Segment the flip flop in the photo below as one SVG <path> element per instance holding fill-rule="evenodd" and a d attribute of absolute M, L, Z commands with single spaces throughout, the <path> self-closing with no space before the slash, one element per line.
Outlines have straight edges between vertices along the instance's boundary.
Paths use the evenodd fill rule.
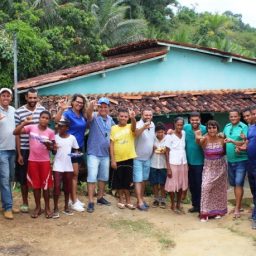
<path fill-rule="evenodd" d="M 71 216 L 75 214 L 71 211 L 69 210 L 65 210 L 63 211 L 62 212 L 62 213 L 68 216 Z"/>
<path fill-rule="evenodd" d="M 28 213 L 29 212 L 29 208 L 28 205 L 22 204 L 20 207 L 20 211 L 23 213 Z"/>
<path fill-rule="evenodd" d="M 37 218 L 45 211 L 41 209 L 37 212 L 34 210 L 35 211 L 31 214 L 31 218 Z"/>
<path fill-rule="evenodd" d="M 125 204 L 119 202 L 117 205 L 119 209 L 124 209 L 125 208 Z"/>
<path fill-rule="evenodd" d="M 135 210 L 137 208 L 132 204 L 127 204 L 124 206 L 131 210 Z"/>
<path fill-rule="evenodd" d="M 50 219 L 53 218 L 53 213 L 45 213 L 45 217 L 46 219 Z"/>

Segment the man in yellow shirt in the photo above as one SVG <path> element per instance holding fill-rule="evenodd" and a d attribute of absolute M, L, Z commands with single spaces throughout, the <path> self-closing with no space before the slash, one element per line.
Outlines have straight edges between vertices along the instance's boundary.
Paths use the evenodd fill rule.
<path fill-rule="evenodd" d="M 135 209 L 134 205 L 130 202 L 130 190 L 132 186 L 132 180 L 133 174 L 132 172 L 133 160 L 136 156 L 135 146 L 134 145 L 136 124 L 135 113 L 136 112 L 125 109 L 120 109 L 118 112 L 118 124 L 113 126 L 112 125 L 110 136 L 110 146 L 111 166 L 114 170 L 112 184 L 112 188 L 117 190 L 119 195 L 119 201 L 117 206 L 121 209 L 123 209 L 126 207 L 130 209 Z M 129 117 L 131 120 L 131 124 L 127 124 Z"/>

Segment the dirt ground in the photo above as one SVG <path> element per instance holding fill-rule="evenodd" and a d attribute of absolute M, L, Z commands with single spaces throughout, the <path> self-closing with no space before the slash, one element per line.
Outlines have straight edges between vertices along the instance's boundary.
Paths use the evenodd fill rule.
<path fill-rule="evenodd" d="M 120 255 L 141 255 L 145 256 L 149 255 L 202 256 L 216 256 L 220 255 L 231 256 L 254 256 L 256 251 L 256 231 L 251 229 L 249 219 L 250 213 L 250 209 L 245 209 L 240 220 L 233 220 L 232 215 L 228 215 L 219 220 L 211 220 L 206 223 L 201 223 L 198 219 L 196 214 L 190 214 L 178 215 L 174 213 L 169 209 L 152 208 L 147 212 L 141 212 L 137 210 L 132 211 L 128 209 L 121 210 L 116 207 L 116 199 L 108 194 L 106 198 L 112 202 L 112 206 L 97 206 L 93 214 L 85 213 L 76 213 L 72 216 L 66 216 L 62 214 L 59 219 L 45 219 L 43 214 L 37 219 L 32 219 L 29 214 L 16 214 L 14 221 L 8 221 L 0 216 L 0 255 L 34 256 L 55 255 L 69 256 L 98 255 L 107 255 L 111 256 Z M 18 193 L 14 193 L 14 200 L 16 205 L 20 205 L 20 197 Z M 33 206 L 33 197 L 30 193 L 31 209 Z M 183 205 L 186 212 L 190 205 Z M 80 199 L 86 202 L 86 198 L 81 196 Z M 152 198 L 148 198 L 148 202 L 152 202 Z M 232 190 L 228 192 L 232 196 Z M 229 205 L 229 211 L 233 207 Z"/>

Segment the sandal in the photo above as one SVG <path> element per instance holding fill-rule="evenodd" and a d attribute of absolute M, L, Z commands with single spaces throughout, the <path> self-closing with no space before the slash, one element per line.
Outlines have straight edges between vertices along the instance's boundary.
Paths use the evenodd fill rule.
<path fill-rule="evenodd" d="M 65 210 L 63 211 L 62 212 L 62 213 L 68 216 L 71 216 L 75 214 L 70 210 Z"/>
<path fill-rule="evenodd" d="M 37 218 L 45 211 L 41 209 L 39 211 L 33 210 L 35 211 L 31 214 L 31 218 Z"/>
<path fill-rule="evenodd" d="M 241 216 L 240 212 L 234 212 L 233 219 L 237 219 L 241 217 Z"/>
<path fill-rule="evenodd" d="M 55 219 L 60 218 L 60 216 L 59 211 L 57 211 L 52 214 L 52 218 Z"/>
<path fill-rule="evenodd" d="M 127 204 L 125 205 L 128 209 L 132 210 L 135 210 L 137 208 L 132 204 Z"/>
<path fill-rule="evenodd" d="M 119 202 L 117 205 L 119 209 L 124 209 L 125 208 L 125 204 Z"/>
<path fill-rule="evenodd" d="M 45 213 L 45 217 L 46 219 L 50 219 L 53 218 L 53 213 L 52 212 L 50 213 Z"/>
<path fill-rule="evenodd" d="M 20 211 L 23 213 L 28 213 L 29 212 L 29 208 L 28 205 L 24 204 L 23 203 L 20 207 Z"/>

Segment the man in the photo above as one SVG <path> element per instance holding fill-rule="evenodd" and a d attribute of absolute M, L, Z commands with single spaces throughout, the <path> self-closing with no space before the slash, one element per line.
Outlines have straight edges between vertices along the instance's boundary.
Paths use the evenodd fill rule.
<path fill-rule="evenodd" d="M 89 201 L 87 207 L 87 212 L 91 213 L 94 212 L 94 203 L 93 198 L 95 191 L 96 186 L 96 182 L 98 182 L 98 191 L 97 204 L 106 205 L 110 205 L 110 203 L 103 197 L 105 189 L 105 185 L 109 178 L 109 168 L 110 160 L 109 156 L 110 140 L 110 133 L 111 127 L 115 124 L 113 120 L 109 115 L 109 105 L 110 103 L 108 99 L 103 97 L 98 100 L 98 113 L 94 113 L 94 108 L 96 105 L 96 101 L 94 100 L 90 102 L 87 111 L 87 117 L 90 125 L 90 129 L 87 146 L 87 163 L 88 175 L 87 179 L 88 187 L 88 197 Z"/>
<path fill-rule="evenodd" d="M 4 211 L 4 217 L 7 219 L 13 219 L 13 211 L 12 213 L 13 202 L 11 188 L 11 179 L 13 175 L 15 158 L 15 137 L 13 134 L 13 130 L 15 129 L 15 125 L 14 114 L 15 110 L 10 104 L 12 100 L 12 91 L 7 88 L 2 88 L 0 91 L 0 152 L 0 189 L 1 193 L 2 207 Z"/>
<path fill-rule="evenodd" d="M 202 181 L 202 174 L 204 161 L 204 157 L 202 149 L 196 142 L 195 137 L 195 132 L 200 130 L 202 135 L 206 134 L 206 127 L 203 125 L 201 125 L 201 120 L 199 112 L 194 112 L 190 114 L 190 124 L 184 125 L 184 130 L 186 134 L 185 138 L 186 142 L 186 152 L 189 170 L 188 173 L 189 184 L 189 188 L 191 193 L 192 201 L 192 208 L 189 209 L 189 213 L 200 212 L 201 187 Z"/>
<path fill-rule="evenodd" d="M 249 127 L 252 123 L 253 125 L 253 118 L 250 107 L 245 108 L 242 112 L 242 115 L 244 120 L 247 124 Z"/>
<path fill-rule="evenodd" d="M 230 122 L 225 127 L 223 132 L 226 138 L 225 140 L 228 165 L 228 175 L 230 186 L 234 187 L 234 191 L 236 203 L 234 211 L 234 218 L 240 218 L 241 200 L 242 202 L 243 195 L 244 189 L 243 191 L 244 179 L 245 179 L 248 156 L 247 156 L 246 152 L 240 151 L 242 152 L 236 152 L 236 147 L 244 144 L 244 137 L 247 136 L 248 128 L 244 123 L 240 122 L 240 115 L 238 110 L 232 110 L 229 114 L 229 118 Z"/>
<path fill-rule="evenodd" d="M 153 150 L 154 141 L 155 135 L 155 126 L 152 120 L 153 116 L 152 109 L 147 108 L 142 111 L 142 115 L 141 120 L 137 122 L 136 127 L 135 136 L 136 134 L 135 147 L 137 156 L 134 160 L 133 165 L 133 181 L 135 184 L 135 189 L 137 200 L 137 207 L 139 210 L 146 211 L 149 206 L 144 200 L 144 194 L 146 182 L 148 180 L 150 171 L 150 160 Z"/>
<path fill-rule="evenodd" d="M 29 134 L 23 134 L 18 136 L 17 134 L 16 139 L 17 158 L 16 173 L 17 181 L 21 184 L 22 204 L 20 207 L 21 212 L 28 213 L 29 209 L 28 204 L 28 195 L 27 176 L 27 172 L 29 152 Z M 28 118 L 31 119 L 33 124 L 39 124 L 39 119 L 40 113 L 46 109 L 38 103 L 38 93 L 36 89 L 32 88 L 27 91 L 25 96 L 26 104 L 22 106 L 15 111 L 15 122 L 16 126 L 20 125 L 23 122 Z"/>

